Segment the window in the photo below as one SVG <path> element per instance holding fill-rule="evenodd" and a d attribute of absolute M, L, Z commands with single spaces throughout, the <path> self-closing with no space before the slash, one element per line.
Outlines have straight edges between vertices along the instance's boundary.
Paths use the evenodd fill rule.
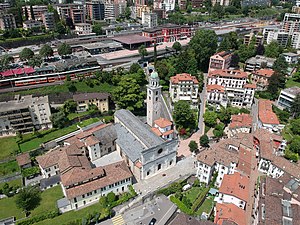
<path fill-rule="evenodd" d="M 172 165 L 173 161 L 172 159 L 169 164 L 170 165 Z"/>
<path fill-rule="evenodd" d="M 162 169 L 161 168 L 161 164 L 158 164 L 158 170 Z"/>
<path fill-rule="evenodd" d="M 150 170 L 147 171 L 147 176 L 151 175 L 150 174 Z"/>
<path fill-rule="evenodd" d="M 77 202 L 77 198 L 75 196 L 74 200 L 75 204 Z"/>
<path fill-rule="evenodd" d="M 163 150 L 162 148 L 158 150 L 158 154 L 161 154 Z"/>
<path fill-rule="evenodd" d="M 82 195 L 82 198 L 85 198 L 85 195 Z"/>

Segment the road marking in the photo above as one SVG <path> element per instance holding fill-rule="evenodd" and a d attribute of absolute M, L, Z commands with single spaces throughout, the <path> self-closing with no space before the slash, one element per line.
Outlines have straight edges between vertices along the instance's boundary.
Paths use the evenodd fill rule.
<path fill-rule="evenodd" d="M 119 215 L 112 218 L 112 221 L 114 225 L 125 225 L 125 222 L 121 214 L 119 214 Z"/>

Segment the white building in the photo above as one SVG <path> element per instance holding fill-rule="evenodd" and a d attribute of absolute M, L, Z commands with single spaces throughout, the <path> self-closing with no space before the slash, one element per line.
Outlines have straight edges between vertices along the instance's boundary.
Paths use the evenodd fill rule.
<path fill-rule="evenodd" d="M 231 118 L 231 123 L 229 124 L 228 133 L 228 137 L 232 137 L 239 133 L 249 133 L 251 132 L 252 124 L 252 116 L 249 114 L 242 114 L 238 115 L 232 115 Z"/>
<path fill-rule="evenodd" d="M 41 28 L 43 24 L 42 23 L 41 21 L 31 20 L 26 20 L 28 21 L 24 21 L 23 24 L 23 29 L 28 30 L 28 29 L 37 28 Z"/>
<path fill-rule="evenodd" d="M 196 77 L 186 73 L 182 73 L 184 74 L 177 74 L 177 75 L 170 78 L 170 81 L 169 92 L 173 103 L 179 101 L 179 100 L 190 101 L 192 105 L 191 106 L 191 107 L 196 108 L 198 108 L 198 97 L 199 83 Z"/>
<path fill-rule="evenodd" d="M 273 32 L 273 33 L 281 31 L 279 30 L 281 29 L 277 26 L 267 26 L 269 27 L 264 27 L 263 32 L 263 37 L 265 42 L 267 42 L 269 32 Z"/>
<path fill-rule="evenodd" d="M 291 64 L 295 64 L 298 63 L 299 56 L 300 55 L 295 53 L 289 52 L 287 53 L 282 53 L 282 57 L 283 55 L 287 63 Z"/>
<path fill-rule="evenodd" d="M 232 53 L 231 52 L 221 51 L 223 52 L 219 52 L 210 57 L 209 67 L 209 71 L 219 69 L 229 69 L 231 62 L 232 57 Z"/>
<path fill-rule="evenodd" d="M 287 46 L 289 38 L 289 34 L 286 32 L 278 32 L 270 31 L 269 33 L 268 31 L 267 41 L 266 39 L 267 44 L 269 44 L 273 41 L 276 41 L 280 46 L 285 47 Z"/>
<path fill-rule="evenodd" d="M 162 3 L 162 9 L 165 9 L 166 12 L 171 11 L 173 11 L 175 8 L 175 2 L 176 4 L 175 0 L 163 0 Z"/>
<path fill-rule="evenodd" d="M 286 109 L 290 110 L 294 101 L 294 100 L 299 93 L 300 95 L 300 88 L 298 87 L 291 87 L 289 88 L 288 88 L 281 90 L 280 94 L 276 103 L 278 107 L 282 109 Z"/>
<path fill-rule="evenodd" d="M 92 34 L 92 28 L 91 24 L 87 23 L 78 23 L 76 24 L 75 25 L 75 33 L 78 35 L 88 35 Z"/>
<path fill-rule="evenodd" d="M 167 141 L 171 140 L 175 137 L 174 134 L 173 123 L 167 119 L 163 118 L 160 118 L 154 121 L 154 127 L 152 127 L 152 131 L 156 134 L 161 137 L 165 140 Z"/>
<path fill-rule="evenodd" d="M 247 83 L 248 73 L 237 70 L 215 70 L 208 73 L 207 88 L 207 94 L 208 98 L 207 99 L 208 103 L 215 104 L 219 104 L 225 107 L 230 103 L 232 105 L 238 107 L 245 107 L 249 108 L 252 106 L 256 85 Z"/>
<path fill-rule="evenodd" d="M 51 114 L 48 96 L 34 97 L 30 95 L 26 96 L 22 96 L 17 95 L 14 100 L 5 102 L 0 102 L 0 136 L 14 135 L 18 132 L 22 133 L 31 132 L 35 129 L 45 129 L 52 128 L 52 123 L 50 119 Z"/>
<path fill-rule="evenodd" d="M 272 68 L 274 63 L 277 60 L 274 58 L 269 58 L 264 56 L 258 55 L 254 56 L 256 57 L 251 57 L 250 59 L 246 60 L 245 65 L 246 63 L 245 70 L 246 71 L 250 71 L 250 72 L 261 69 L 262 68 Z"/>
<path fill-rule="evenodd" d="M 157 18 L 158 20 L 156 13 L 146 12 L 142 12 L 142 23 L 145 27 L 149 28 L 153 28 L 157 27 L 158 23 Z"/>

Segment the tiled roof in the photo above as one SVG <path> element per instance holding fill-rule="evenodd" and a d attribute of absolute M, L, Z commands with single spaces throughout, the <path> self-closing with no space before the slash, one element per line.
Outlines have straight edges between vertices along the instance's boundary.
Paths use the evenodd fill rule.
<path fill-rule="evenodd" d="M 171 134 L 175 131 L 173 130 L 169 130 L 167 131 L 161 134 L 163 134 L 163 136 L 166 136 Z"/>
<path fill-rule="evenodd" d="M 266 100 L 260 99 L 258 105 L 258 116 L 260 121 L 264 124 L 269 124 L 278 125 L 280 124 L 278 119 L 276 115 L 272 110 L 272 101 L 268 100 Z"/>
<path fill-rule="evenodd" d="M 225 91 L 225 87 L 221 85 L 213 84 L 215 85 L 207 85 L 207 92 L 210 92 L 216 90 L 223 93 Z"/>
<path fill-rule="evenodd" d="M 232 115 L 231 118 L 231 123 L 229 124 L 229 128 L 232 129 L 242 127 L 247 127 L 251 128 L 252 126 L 252 116 L 249 114 L 245 114 L 243 113 L 239 115 Z"/>
<path fill-rule="evenodd" d="M 218 55 L 222 57 L 225 58 L 231 57 L 232 54 L 230 52 L 226 51 L 222 51 L 217 53 L 213 56 Z"/>
<path fill-rule="evenodd" d="M 100 100 L 107 99 L 111 95 L 107 93 L 101 93 L 95 92 L 97 93 L 84 93 L 76 94 L 73 96 L 73 100 L 77 102 L 78 101 L 82 101 L 96 99 Z"/>
<path fill-rule="evenodd" d="M 229 204 L 223 204 L 217 203 L 216 206 L 216 214 L 214 222 L 219 225 L 231 224 L 242 225 L 246 225 L 246 212 L 242 209 L 231 203 Z"/>
<path fill-rule="evenodd" d="M 187 81 L 191 81 L 195 84 L 198 84 L 199 83 L 196 77 L 191 75 L 192 74 L 185 73 L 181 73 L 183 74 L 178 74 L 170 78 L 172 84 L 178 84 L 180 82 Z"/>
<path fill-rule="evenodd" d="M 270 78 L 274 73 L 275 72 L 271 69 L 259 69 L 261 70 L 257 70 L 252 73 L 259 76 L 262 76 L 267 78 Z"/>
<path fill-rule="evenodd" d="M 55 165 L 58 165 L 58 162 L 60 157 L 62 153 L 62 148 L 61 148 L 54 150 L 50 151 L 45 154 L 41 156 L 37 156 L 36 159 L 38 163 L 43 169 L 48 168 Z"/>
<path fill-rule="evenodd" d="M 223 180 L 220 187 L 219 192 L 227 195 L 234 196 L 246 202 L 248 202 L 249 198 L 249 192 L 250 194 L 249 185 L 249 178 L 237 172 L 233 173 L 235 174 L 225 174 L 223 178 Z"/>
<path fill-rule="evenodd" d="M 159 130 L 158 128 L 154 127 L 151 128 L 151 129 L 153 132 L 154 133 L 158 136 L 161 137 L 162 135 L 162 134 Z"/>
<path fill-rule="evenodd" d="M 131 177 L 133 176 L 131 172 L 124 161 L 120 161 L 120 162 L 115 163 L 104 166 L 101 168 L 104 170 L 105 176 L 101 177 L 102 178 L 95 179 L 77 186 L 76 186 L 66 189 L 66 194 L 68 199 L 71 199 L 93 191 L 107 186 Z"/>
<path fill-rule="evenodd" d="M 226 69 L 222 70 L 223 69 L 217 69 L 219 70 L 210 71 L 208 75 L 209 77 L 213 77 L 218 76 L 225 77 L 242 78 L 248 78 L 248 74 L 245 72 L 238 70 L 230 70 Z"/>
<path fill-rule="evenodd" d="M 248 176 L 250 176 L 252 169 L 255 169 L 255 151 L 251 150 L 241 147 L 239 149 L 239 159 L 237 168 L 239 172 L 240 172 Z"/>
<path fill-rule="evenodd" d="M 29 153 L 27 152 L 28 153 L 24 153 L 16 156 L 16 160 L 17 160 L 19 166 L 21 166 L 31 163 L 31 161 Z"/>
<path fill-rule="evenodd" d="M 94 136 L 89 136 L 85 141 L 86 145 L 88 146 L 92 146 L 97 144 L 101 142 Z"/>
<path fill-rule="evenodd" d="M 244 88 L 247 88 L 256 89 L 256 84 L 255 83 L 249 84 L 251 83 L 248 83 L 244 85 Z"/>
<path fill-rule="evenodd" d="M 155 119 L 154 123 L 161 128 L 165 128 L 171 126 L 172 126 L 172 122 L 165 118 L 160 118 L 156 120 Z"/>
<path fill-rule="evenodd" d="M 95 132 L 106 127 L 110 125 L 111 124 L 101 124 L 97 126 L 87 130 L 83 131 L 80 134 L 76 135 L 76 138 L 81 139 L 83 139 L 91 135 Z"/>

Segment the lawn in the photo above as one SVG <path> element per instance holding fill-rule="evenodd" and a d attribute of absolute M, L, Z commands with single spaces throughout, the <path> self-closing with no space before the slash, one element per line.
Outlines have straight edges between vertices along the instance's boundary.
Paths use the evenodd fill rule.
<path fill-rule="evenodd" d="M 56 201 L 61 198 L 63 197 L 63 192 L 62 194 L 61 186 L 57 186 L 52 188 L 48 189 L 43 192 L 42 191 L 41 197 L 42 199 L 40 204 L 37 208 L 33 210 L 31 215 L 37 215 L 43 212 L 47 211 L 51 211 L 56 209 Z M 0 202 L 0 219 L 6 218 L 9 217 L 14 216 L 18 219 L 22 218 L 25 216 L 21 209 L 17 208 L 16 204 L 15 203 L 16 196 L 14 196 L 15 197 L 1 199 Z"/>
<path fill-rule="evenodd" d="M 283 133 L 282 134 L 284 139 L 289 142 L 293 139 L 293 135 L 294 136 L 292 131 L 290 130 L 290 126 L 289 124 L 285 126 L 283 130 Z"/>
<path fill-rule="evenodd" d="M 76 113 L 71 113 L 67 116 L 69 120 L 73 120 L 74 119 L 82 116 L 89 115 L 90 112 L 89 111 L 86 111 L 77 113 L 75 112 Z"/>
<path fill-rule="evenodd" d="M 212 209 L 214 205 L 213 197 L 211 196 L 207 198 L 206 198 L 202 205 L 199 208 L 196 213 L 197 215 L 202 216 L 200 215 L 204 212 L 208 214 L 209 214 Z"/>
<path fill-rule="evenodd" d="M 0 154 L 0 160 L 7 158 L 14 155 L 14 152 L 18 151 L 18 146 L 16 142 L 16 137 L 2 137 L 4 138 L 0 138 L 1 147 Z"/>
<path fill-rule="evenodd" d="M 286 82 L 285 87 L 287 88 L 297 86 L 295 87 L 300 87 L 300 82 L 294 81 L 294 79 L 293 78 L 289 78 Z"/>
<path fill-rule="evenodd" d="M 21 187 L 22 186 L 22 182 L 21 178 L 13 180 L 12 180 L 8 182 L 5 182 L 8 183 L 10 187 L 13 186 L 17 186 Z M 1 183 L 0 184 L 0 189 L 2 189 L 5 183 Z"/>
<path fill-rule="evenodd" d="M 78 125 L 82 127 L 86 126 L 99 121 L 101 119 L 97 118 L 91 118 L 86 120 L 70 126 L 66 127 L 62 129 L 53 129 L 54 131 L 46 134 L 39 138 L 35 138 L 29 141 L 20 144 L 20 148 L 22 152 L 24 152 L 32 150 L 37 148 L 43 143 L 50 141 L 67 134 L 72 132 L 78 130 L 77 124 Z"/>
<path fill-rule="evenodd" d="M 20 171 L 20 169 L 16 161 L 14 160 L 12 161 L 10 161 L 5 163 L 1 163 L 0 166 L 0 176 L 5 176 L 9 174 L 16 173 L 14 172 Z"/>
<path fill-rule="evenodd" d="M 187 199 L 188 198 L 191 203 L 193 203 L 195 201 L 199 194 L 202 190 L 202 188 L 200 187 L 192 187 L 191 189 L 187 191 L 185 195 L 186 195 Z"/>

